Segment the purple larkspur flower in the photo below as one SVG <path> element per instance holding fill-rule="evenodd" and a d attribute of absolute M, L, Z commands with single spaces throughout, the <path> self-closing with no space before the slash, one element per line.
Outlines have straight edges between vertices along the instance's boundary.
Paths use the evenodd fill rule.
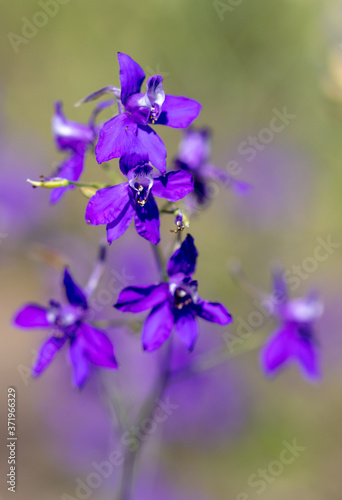
<path fill-rule="evenodd" d="M 143 326 L 142 339 L 144 350 L 152 351 L 160 347 L 170 336 L 174 325 L 183 343 L 192 351 L 198 336 L 198 328 L 196 317 L 200 317 L 208 321 L 224 325 L 232 322 L 232 317 L 226 308 L 220 303 L 208 302 L 199 297 L 197 290 L 199 284 L 190 277 L 195 272 L 197 252 L 192 236 L 188 234 L 179 249 L 173 254 L 168 263 L 167 270 L 169 281 L 143 287 L 128 287 L 122 290 L 115 307 L 124 312 L 137 313 L 152 309 Z"/>
<path fill-rule="evenodd" d="M 99 163 L 123 156 L 134 152 L 143 155 L 148 154 L 153 165 L 163 174 L 166 170 L 166 160 L 167 152 L 163 142 L 149 124 L 157 124 L 166 125 L 175 128 L 186 128 L 196 119 L 202 106 L 196 101 L 185 97 L 165 94 L 163 87 L 163 77 L 159 75 L 152 76 L 147 81 L 146 85 L 147 89 L 146 93 L 142 93 L 141 89 L 145 76 L 143 69 L 129 56 L 119 52 L 118 57 L 120 72 L 121 91 L 110 87 L 102 89 L 87 97 L 84 102 L 91 100 L 111 91 L 120 99 L 125 111 L 106 122 L 101 129 L 98 143 L 95 150 L 96 158 Z"/>
<path fill-rule="evenodd" d="M 159 211 L 154 196 L 161 197 L 173 202 L 183 198 L 193 189 L 193 182 L 191 174 L 187 172 L 169 172 L 163 176 L 153 177 L 153 169 L 148 163 L 148 156 L 131 155 L 120 158 L 120 168 L 123 174 L 127 176 L 127 182 L 98 190 L 88 203 L 85 216 L 87 223 L 95 225 L 107 224 L 107 239 L 109 243 L 119 238 L 128 228 L 134 218 L 136 231 L 143 237 L 155 244 L 159 243 L 160 239 L 159 224 L 160 226 Z"/>
<path fill-rule="evenodd" d="M 90 373 L 90 364 L 108 368 L 117 369 L 117 364 L 112 345 L 105 333 L 86 322 L 87 318 L 88 304 L 86 295 L 83 291 L 74 281 L 66 267 L 63 282 L 68 303 L 63 305 L 56 301 L 51 300 L 48 308 L 34 303 L 25 304 L 16 314 L 13 321 L 15 326 L 26 329 L 35 328 L 45 328 L 52 330 L 52 334 L 42 345 L 32 369 L 32 375 L 36 377 L 42 374 L 58 352 L 65 344 L 70 343 L 70 358 L 73 368 L 73 382 L 75 386 L 80 387 L 84 384 Z"/>
<path fill-rule="evenodd" d="M 194 212 L 198 208 L 207 204 L 211 197 L 210 181 L 218 183 L 224 187 L 229 187 L 240 194 L 244 194 L 248 192 L 250 188 L 249 184 L 232 178 L 227 172 L 211 164 L 210 160 L 211 152 L 211 136 L 209 130 L 205 128 L 203 129 L 190 128 L 184 131 L 182 140 L 179 146 L 178 156 L 175 161 L 175 166 L 180 169 L 191 172 L 194 178 L 194 189 L 187 201 L 187 207 L 190 212 Z"/>
<path fill-rule="evenodd" d="M 86 153 L 90 147 L 94 145 L 96 139 L 98 134 L 97 126 L 95 124 L 95 119 L 97 115 L 104 107 L 108 106 L 108 100 L 96 107 L 89 120 L 88 124 L 84 124 L 72 121 L 66 119 L 62 109 L 62 102 L 55 102 L 55 112 L 52 119 L 52 130 L 56 146 L 59 151 L 67 153 L 67 158 L 60 163 L 53 175 L 52 178 L 58 177 L 70 180 L 74 182 L 78 181 L 83 171 Z M 65 187 L 59 187 L 52 190 L 50 199 L 51 203 L 57 203 L 68 189 L 74 189 L 74 185 Z"/>
<path fill-rule="evenodd" d="M 264 346 L 261 353 L 261 361 L 263 369 L 266 375 L 270 376 L 274 375 L 279 369 L 291 362 L 297 362 L 304 377 L 311 381 L 317 381 L 321 376 L 318 357 L 317 344 L 314 331 L 314 322 L 321 317 L 323 310 L 323 304 L 317 297 L 316 293 L 312 293 L 303 298 L 289 300 L 287 290 L 284 273 L 281 269 L 275 269 L 273 276 L 273 295 L 270 300 L 275 300 L 274 310 L 273 314 L 280 320 L 281 324 Z"/>

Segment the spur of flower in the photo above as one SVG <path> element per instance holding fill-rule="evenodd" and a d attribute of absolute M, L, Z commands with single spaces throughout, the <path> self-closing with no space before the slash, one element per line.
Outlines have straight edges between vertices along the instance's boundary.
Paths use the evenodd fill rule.
<path fill-rule="evenodd" d="M 98 135 L 98 126 L 94 123 L 99 112 L 105 107 L 109 105 L 109 101 L 105 101 L 95 108 L 89 120 L 88 124 L 79 123 L 66 119 L 62 109 L 62 102 L 55 102 L 55 112 L 52 119 L 52 130 L 56 146 L 58 150 L 67 154 L 67 157 L 60 163 L 50 179 L 61 178 L 75 182 L 79 180 L 83 171 L 87 151 L 94 145 Z M 51 203 L 56 203 L 60 200 L 67 190 L 74 189 L 74 186 L 70 185 L 66 187 L 57 187 L 52 190 L 50 199 Z"/>
<path fill-rule="evenodd" d="M 88 203 L 85 216 L 87 223 L 95 225 L 107 224 L 107 239 L 109 243 L 119 238 L 128 228 L 134 218 L 136 230 L 141 236 L 154 244 L 158 244 L 160 240 L 159 225 L 160 227 L 159 211 L 154 196 L 164 198 L 172 202 L 182 199 L 193 189 L 193 182 L 191 174 L 187 172 L 169 172 L 162 176 L 154 177 L 152 168 L 148 161 L 148 156 L 136 155 L 130 155 L 120 158 L 120 168 L 122 173 L 127 176 L 127 182 L 98 190 Z"/>
<path fill-rule="evenodd" d="M 231 188 L 239 194 L 244 194 L 248 192 L 250 187 L 247 183 L 234 179 L 225 171 L 213 165 L 210 160 L 211 152 L 211 134 L 208 128 L 199 129 L 190 127 L 183 132 L 183 137 L 180 143 L 177 157 L 174 164 L 176 168 L 190 172 L 194 178 L 194 189 L 186 201 L 187 209 L 191 212 L 196 212 L 197 207 L 204 206 L 210 201 L 211 195 L 211 189 L 210 182 L 213 181 L 225 187 Z"/>
<path fill-rule="evenodd" d="M 274 375 L 280 368 L 285 366 L 292 362 L 296 362 L 298 364 L 303 376 L 310 381 L 316 381 L 321 377 L 321 373 L 319 363 L 319 352 L 315 334 L 314 325 L 315 321 L 321 317 L 323 312 L 323 304 L 318 298 L 316 293 L 310 293 L 306 297 L 289 300 L 284 273 L 280 267 L 273 271 L 273 286 L 274 314 L 280 322 L 280 325 L 271 337 L 266 343 L 261 352 L 261 362 L 265 373 L 270 376 Z"/>
<path fill-rule="evenodd" d="M 168 263 L 167 270 L 169 281 L 158 284 L 153 284 L 143 287 L 128 287 L 122 290 L 114 307 L 123 312 L 139 313 L 151 309 L 151 311 L 144 324 L 142 334 L 142 342 L 145 350 L 152 351 L 160 347 L 170 336 L 174 327 L 183 342 L 189 350 L 193 350 L 198 334 L 198 327 L 196 318 L 199 317 L 207 321 L 225 325 L 232 322 L 232 317 L 226 308 L 220 303 L 207 302 L 198 295 L 198 282 L 192 279 L 192 275 L 195 271 L 197 257 L 198 253 L 192 236 L 188 234 L 179 249 L 173 254 Z"/>
<path fill-rule="evenodd" d="M 119 52 L 118 57 L 120 69 L 120 78 L 121 90 L 114 87 L 106 87 L 90 95 L 81 102 L 87 102 L 109 93 L 114 94 L 117 98 L 120 113 L 105 123 L 101 129 L 98 142 L 95 149 L 96 158 L 99 163 L 133 153 L 148 154 L 151 162 L 162 174 L 166 171 L 166 149 L 163 142 L 153 129 L 148 125 L 155 124 L 165 125 L 175 128 L 186 128 L 196 119 L 202 106 L 196 101 L 185 97 L 165 94 L 163 87 L 163 77 L 159 75 L 151 76 L 147 81 L 145 94 L 141 90 L 145 75 L 143 69 L 129 56 Z"/>
<path fill-rule="evenodd" d="M 50 335 L 40 348 L 37 358 L 32 368 L 32 375 L 36 377 L 41 375 L 57 354 L 67 343 L 69 347 L 70 359 L 73 369 L 73 382 L 76 387 L 82 387 L 90 373 L 91 364 L 115 370 L 118 366 L 115 358 L 112 344 L 107 336 L 103 331 L 96 328 L 87 322 L 87 317 L 89 313 L 87 295 L 74 281 L 67 267 L 64 271 L 63 284 L 68 304 L 62 304 L 54 300 L 50 300 L 48 308 L 34 303 L 27 303 L 17 312 L 13 320 L 14 326 L 25 329 L 41 328 L 50 330 Z"/>

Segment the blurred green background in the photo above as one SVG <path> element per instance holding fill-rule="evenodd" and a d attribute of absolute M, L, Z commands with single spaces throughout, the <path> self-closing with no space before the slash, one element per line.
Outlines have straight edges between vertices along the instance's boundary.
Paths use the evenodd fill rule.
<path fill-rule="evenodd" d="M 230 160 L 237 160 L 242 167 L 238 178 L 254 185 L 251 195 L 240 198 L 231 191 L 220 189 L 207 210 L 192 221 L 191 230 L 201 254 L 197 273 L 203 296 L 222 300 L 236 317 L 246 318 L 256 307 L 235 285 L 228 272 L 229 261 L 238 256 L 251 279 L 267 290 L 270 282 L 269 265 L 276 258 L 289 270 L 314 254 L 318 238 L 326 239 L 329 234 L 334 242 L 342 243 L 341 227 L 342 217 L 342 2 L 338 0 L 243 0 L 230 10 L 221 8 L 230 1 L 167 0 L 69 0 L 33 37 L 13 48 L 13 33 L 22 37 L 23 17 L 31 20 L 42 7 L 34 0 L 2 3 L 1 28 L 1 176 L 2 190 L 15 173 L 22 190 L 27 177 L 50 173 L 61 156 L 54 149 L 50 128 L 54 100 L 63 100 L 66 117 L 78 121 L 87 121 L 90 107 L 73 108 L 73 104 L 102 86 L 119 84 L 116 51 L 126 52 L 143 67 L 147 75 L 162 73 L 166 92 L 191 97 L 204 105 L 197 125 L 209 125 L 213 132 L 213 163 L 224 168 Z M 195 449 L 189 446 L 164 446 L 162 453 L 172 477 L 184 487 L 196 486 L 211 500 L 237 499 L 242 491 L 252 499 L 341 500 L 342 492 L 340 467 L 342 456 L 341 278 L 341 247 L 303 281 L 297 295 L 316 288 L 325 301 L 325 313 L 316 330 L 322 350 L 324 380 L 315 387 L 304 382 L 295 368 L 288 369 L 274 381 L 265 380 L 260 371 L 256 350 L 230 361 L 248 384 L 249 412 L 246 425 L 239 435 L 218 447 Z M 74 470 L 55 459 L 51 443 L 51 430 L 47 430 L 40 403 L 55 390 L 47 378 L 24 385 L 17 365 L 30 365 L 37 338 L 32 333 L 18 332 L 9 326 L 14 309 L 27 300 L 45 301 L 42 265 L 32 259 L 31 244 L 58 241 L 59 232 L 90 245 L 83 258 L 88 262 L 104 230 L 86 227 L 83 216 L 86 200 L 78 193 L 69 193 L 58 207 L 48 207 L 46 193 L 35 191 L 44 221 L 30 220 L 30 231 L 19 239 L 13 227 L 0 227 L 3 235 L 0 246 L 2 359 L 0 367 L 1 393 L 1 435 L 3 468 L 6 470 L 6 395 L 9 384 L 17 387 L 19 437 L 17 499 L 57 499 L 66 491 L 74 491 Z M 296 440 L 307 449 L 259 495 L 246 483 L 250 475 L 278 458 L 284 440 Z M 239 151 L 239 144 L 269 125 L 275 111 L 285 108 L 296 117 L 249 163 Z M 160 127 L 158 131 L 167 147 L 170 160 L 176 155 L 180 132 Z M 88 159 L 84 180 L 96 180 L 100 170 L 93 159 Z M 20 156 L 20 161 L 10 160 L 2 154 L 5 148 Z M 169 225 L 163 221 L 163 233 L 168 249 Z M 1 476 L 1 498 L 10 497 Z M 270 332 L 273 324 L 267 321 L 261 334 Z M 93 498 L 106 499 L 109 495 L 96 491 Z M 37 158 L 38 170 L 29 170 Z M 60 390 L 54 398 L 64 398 Z"/>

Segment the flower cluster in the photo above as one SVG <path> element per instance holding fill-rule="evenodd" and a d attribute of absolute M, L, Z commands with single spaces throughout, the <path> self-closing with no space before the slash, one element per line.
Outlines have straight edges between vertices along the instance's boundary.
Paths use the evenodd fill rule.
<path fill-rule="evenodd" d="M 56 103 L 52 124 L 53 135 L 57 148 L 67 156 L 53 175 L 38 182 L 31 181 L 33 185 L 52 188 L 51 203 L 59 201 L 67 190 L 83 185 L 80 181 L 87 153 L 93 150 L 99 164 L 119 157 L 119 170 L 116 174 L 122 175 L 125 181 L 107 185 L 93 184 L 85 215 L 86 222 L 91 225 L 106 225 L 108 243 L 112 243 L 123 235 L 133 220 L 138 234 L 155 245 L 160 244 L 160 212 L 155 198 L 163 198 L 166 203 L 166 212 L 174 214 L 177 234 L 176 248 L 169 261 L 162 283 L 145 287 L 128 287 L 121 291 L 116 309 L 135 313 L 152 309 L 144 324 L 142 332 L 142 342 L 144 350 L 151 351 L 159 347 L 170 337 L 173 326 L 188 349 L 193 350 L 198 333 L 196 317 L 223 325 L 230 323 L 233 318 L 221 303 L 207 302 L 198 296 L 198 284 L 192 277 L 196 267 L 197 251 L 192 237 L 188 234 L 181 244 L 179 232 L 184 230 L 186 217 L 180 207 L 174 208 L 174 204 L 192 193 L 200 175 L 191 165 L 206 163 L 207 157 L 197 147 L 187 148 L 187 168 L 180 168 L 180 162 L 175 164 L 176 170 L 166 171 L 166 149 L 164 143 L 150 125 L 166 125 L 173 128 L 187 128 L 199 116 L 201 106 L 196 100 L 164 93 L 162 76 L 156 75 L 149 78 L 146 83 L 146 92 L 141 92 L 145 74 L 141 68 L 129 55 L 118 53 L 120 88 L 105 87 L 83 99 L 80 103 L 89 102 L 109 94 L 111 98 L 95 107 L 87 125 L 67 120 L 63 113 L 61 101 Z M 66 306 L 52 300 L 48 309 L 34 304 L 25 305 L 17 314 L 14 320 L 15 325 L 22 328 L 49 328 L 52 334 L 43 345 L 32 371 L 34 376 L 40 375 L 56 354 L 68 342 L 70 346 L 70 357 L 74 372 L 74 384 L 79 387 L 86 381 L 91 363 L 108 368 L 118 368 L 112 346 L 105 332 L 86 322 L 89 315 L 88 297 L 74 281 L 66 268 L 63 281 L 68 302 Z M 104 124 L 95 124 L 100 111 L 116 102 L 118 107 L 118 114 Z M 186 134 L 197 135 L 189 129 Z M 153 166 L 160 172 L 156 176 Z"/>
<path fill-rule="evenodd" d="M 210 131 L 206 128 L 195 128 L 191 126 L 200 113 L 201 106 L 195 99 L 165 94 L 162 75 L 151 76 L 146 82 L 146 90 L 142 90 L 145 77 L 143 69 L 129 55 L 118 53 L 120 87 L 108 86 L 94 92 L 77 104 L 91 102 L 106 95 L 111 97 L 94 107 L 87 125 L 68 120 L 63 114 L 61 101 L 56 103 L 52 124 L 53 135 L 58 150 L 66 155 L 52 176 L 31 182 L 35 187 L 40 186 L 52 188 L 51 203 L 57 203 L 67 191 L 78 186 L 89 199 L 85 213 L 86 223 L 92 225 L 106 225 L 108 244 L 118 239 L 127 231 L 133 220 L 138 234 L 156 248 L 160 243 L 160 213 L 172 213 L 175 218 L 176 229 L 170 231 L 177 234 L 173 253 L 164 269 L 160 250 L 156 251 L 161 271 L 161 282 L 143 287 L 132 286 L 122 289 L 115 307 L 118 311 L 136 313 L 151 310 L 142 327 L 142 346 L 148 352 L 160 347 L 169 338 L 174 327 L 186 347 L 191 351 L 199 334 L 196 317 L 222 325 L 232 323 L 232 316 L 222 304 L 204 301 L 198 294 L 198 283 L 193 278 L 198 254 L 192 237 L 189 233 L 182 242 L 181 232 L 189 225 L 186 212 L 193 214 L 201 206 L 206 206 L 210 198 L 210 182 L 215 182 L 241 193 L 249 192 L 249 185 L 231 178 L 229 174 L 211 163 Z M 64 305 L 52 300 L 48 309 L 32 304 L 19 311 L 14 321 L 17 326 L 25 328 L 42 327 L 51 329 L 51 335 L 43 346 L 33 369 L 33 375 L 39 375 L 65 343 L 70 343 L 70 356 L 74 371 L 74 383 L 80 387 L 87 378 L 91 364 L 109 368 L 118 368 L 111 344 L 105 333 L 87 322 L 88 308 L 87 295 L 75 284 L 67 268 L 64 272 L 64 285 L 69 304 Z M 319 373 L 312 324 L 321 314 L 322 306 L 314 297 L 288 301 L 282 274 L 275 277 L 275 292 L 282 292 L 282 300 L 278 303 L 275 314 L 281 321 L 281 327 L 262 349 L 262 365 L 267 375 L 274 374 L 280 366 L 295 358 L 306 377 L 316 379 Z M 165 145 L 154 129 L 153 125 L 165 125 L 175 129 L 185 129 L 172 170 L 167 170 Z M 87 154 L 93 152 L 98 164 L 102 164 L 116 182 L 85 184 L 80 181 Z M 118 114 L 104 123 L 96 123 L 101 110 L 116 103 Z M 118 158 L 118 168 L 114 170 L 105 163 Z M 164 205 L 159 208 L 156 199 L 164 198 Z"/>
<path fill-rule="evenodd" d="M 128 456 L 122 456 L 123 472 L 121 499 L 130 500 L 137 452 L 142 438 L 140 432 L 158 408 L 155 404 L 170 387 L 169 381 L 196 372 L 196 362 L 189 361 L 183 370 L 173 369 L 175 358 L 171 349 L 178 341 L 183 353 L 193 352 L 199 335 L 198 318 L 223 326 L 231 324 L 234 319 L 223 303 L 204 300 L 199 293 L 198 281 L 194 278 L 198 255 L 194 239 L 186 230 L 189 225 L 189 217 L 206 207 L 211 197 L 211 184 L 228 187 L 241 194 L 248 192 L 249 184 L 231 178 L 230 174 L 211 163 L 210 134 L 208 128 L 195 128 L 193 124 L 202 107 L 195 99 L 165 94 L 162 75 L 151 76 L 146 83 L 146 91 L 142 90 L 145 74 L 141 67 L 128 55 L 118 52 L 120 87 L 107 86 L 89 95 L 77 104 L 91 102 L 106 95 L 111 97 L 94 107 L 87 124 L 70 121 L 63 114 L 61 101 L 56 103 L 52 124 L 53 137 L 57 148 L 65 157 L 53 174 L 38 181 L 29 181 L 35 187 L 52 188 L 50 203 L 57 204 L 68 190 L 78 187 L 87 199 L 85 222 L 90 225 L 105 225 L 108 244 L 121 238 L 133 221 L 138 235 L 148 241 L 157 262 L 159 280 L 152 283 L 150 269 L 135 247 L 131 250 L 142 260 L 140 282 L 122 288 L 112 309 L 113 321 L 104 314 L 97 318 L 91 299 L 105 270 L 105 248 L 101 245 L 99 257 L 87 284 L 82 288 L 75 282 L 67 266 L 63 271 L 63 285 L 66 301 L 50 300 L 47 307 L 30 302 L 18 310 L 13 320 L 14 326 L 24 329 L 46 329 L 49 334 L 40 349 L 32 370 L 33 377 L 40 376 L 64 346 L 68 346 L 74 386 L 82 388 L 94 367 L 117 370 L 122 357 L 114 338 L 115 355 L 111 337 L 125 335 L 132 325 L 125 315 L 121 315 L 122 321 L 117 321 L 118 312 L 138 314 L 149 311 L 144 320 L 134 320 L 141 334 L 141 356 L 159 349 L 167 354 L 157 378 L 156 389 L 143 403 L 137 421 L 130 427 L 120 421 L 127 413 L 122 396 L 115 387 L 103 388 L 111 409 L 115 408 L 123 442 L 126 435 L 129 439 Z M 320 377 L 319 357 L 313 324 L 322 314 L 323 306 L 314 293 L 303 299 L 289 300 L 283 271 L 274 272 L 273 295 L 262 293 L 259 298 L 275 301 L 272 313 L 280 325 L 268 341 L 260 343 L 262 370 L 270 377 L 292 361 L 298 363 L 304 377 L 313 382 Z M 153 125 L 165 125 L 175 129 L 184 129 L 177 156 L 172 163 L 173 169 L 167 169 L 165 144 L 154 129 Z M 108 175 L 109 182 L 83 183 L 81 179 L 86 160 L 93 153 Z M 161 249 L 161 214 L 172 214 L 175 223 L 167 259 L 164 255 L 166 245 Z M 226 345 L 207 353 L 199 371 L 218 365 L 230 356 Z M 118 114 L 103 123 L 96 123 L 102 109 L 117 104 Z M 123 371 L 134 368 L 134 358 Z M 247 289 L 256 291 L 249 283 Z M 148 285 L 138 286 L 146 280 Z M 171 336 L 174 329 L 177 337 Z"/>

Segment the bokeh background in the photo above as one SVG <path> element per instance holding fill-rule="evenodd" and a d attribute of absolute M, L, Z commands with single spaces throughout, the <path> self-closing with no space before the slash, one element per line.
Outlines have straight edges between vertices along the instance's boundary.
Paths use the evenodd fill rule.
<path fill-rule="evenodd" d="M 7 469 L 6 428 L 7 386 L 15 386 L 18 394 L 17 500 L 75 498 L 76 478 L 85 478 L 93 469 L 92 462 L 104 460 L 116 445 L 96 374 L 82 392 L 71 389 L 70 370 L 62 353 L 41 379 L 32 381 L 27 372 L 44 332 L 21 332 L 9 326 L 15 309 L 27 300 L 44 301 L 59 294 L 60 274 L 41 249 L 55 249 L 68 258 L 77 280 L 85 284 L 104 228 L 87 227 L 84 221 L 85 198 L 78 192 L 68 193 L 58 206 L 50 207 L 46 190 L 32 190 L 25 179 L 49 174 L 62 157 L 54 148 L 50 127 L 54 101 L 62 99 L 68 119 L 87 121 L 90 107 L 73 108 L 75 101 L 106 85 L 119 85 L 116 51 L 126 52 L 141 64 L 147 74 L 163 74 L 166 92 L 195 98 L 204 105 L 197 125 L 210 126 L 213 132 L 213 163 L 223 168 L 234 159 L 241 165 L 238 179 L 250 182 L 253 188 L 248 196 L 240 197 L 231 191 L 214 186 L 212 204 L 190 223 L 200 254 L 197 273 L 202 296 L 226 303 L 235 318 L 247 319 L 256 306 L 236 285 L 229 274 L 229 261 L 238 257 L 251 280 L 267 290 L 270 284 L 269 264 L 277 258 L 289 272 L 313 255 L 321 237 L 341 244 L 342 202 L 342 2 L 338 0 L 242 0 L 238 2 L 203 0 L 99 0 L 73 0 L 59 4 L 49 21 L 14 48 L 13 34 L 23 36 L 22 29 L 48 1 L 20 0 L 2 5 L 0 23 L 2 36 L 0 93 L 1 97 L 0 199 L 1 347 L 0 379 L 1 389 L 1 498 L 11 498 L 5 485 Z M 206 374 L 173 387 L 169 397 L 180 407 L 153 436 L 145 451 L 138 498 L 235 500 L 260 499 L 341 500 L 342 435 L 341 246 L 302 279 L 296 295 L 317 288 L 325 302 L 325 313 L 317 327 L 324 377 L 319 385 L 308 385 L 293 366 L 271 382 L 262 376 L 255 344 L 270 333 L 275 325 L 268 319 L 244 344 L 248 351 Z M 119 385 L 133 407 L 153 380 L 158 356 L 141 354 L 138 337 L 111 331 L 123 372 L 111 382 Z M 134 282 L 148 283 L 156 272 L 148 244 L 136 236 L 133 229 L 109 249 L 109 272 L 115 272 L 118 288 Z M 295 440 L 306 449 L 259 493 L 248 482 L 248 478 L 278 458 L 286 442 Z M 255 154 L 252 162 L 241 151 L 241 143 L 270 125 L 275 110 L 285 109 L 295 117 Z M 210 328 L 202 323 L 198 352 L 224 343 L 225 329 Z M 114 498 L 118 478 L 112 474 L 90 497 L 102 500 Z M 170 160 L 176 155 L 180 132 L 160 127 L 158 131 L 166 144 Z M 93 181 L 104 176 L 94 159 L 88 157 L 84 179 Z M 170 251 L 170 218 L 163 220 L 163 249 Z M 237 323 L 228 330 L 236 336 Z"/>

